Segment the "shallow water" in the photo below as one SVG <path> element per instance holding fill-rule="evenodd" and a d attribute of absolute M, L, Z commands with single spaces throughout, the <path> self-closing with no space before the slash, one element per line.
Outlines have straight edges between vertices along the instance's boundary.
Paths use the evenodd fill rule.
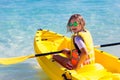
<path fill-rule="evenodd" d="M 86 27 L 91 31 L 94 41 L 94 45 L 98 45 L 110 43 L 120 42 L 120 37 L 119 33 L 120 29 L 120 1 L 118 0 L 102 0 L 98 1 L 94 0 L 75 0 L 77 1 L 71 0 L 67 1 L 61 0 L 32 0 L 0 0 L 0 38 L 0 57 L 6 57 L 21 56 L 30 54 L 34 53 L 34 48 L 33 43 L 35 32 L 40 28 L 44 29 L 48 29 L 59 33 L 65 35 L 69 37 L 70 35 L 71 34 L 66 32 L 66 24 L 69 18 L 72 14 L 77 13 L 81 14 L 85 19 L 86 23 Z M 19 64 L 8 66 L 4 66 L 0 65 L 0 79 L 3 80 L 49 80 L 48 77 L 47 78 L 45 74 L 43 74 L 42 70 L 38 65 L 36 60 L 35 59 L 31 59 Z M 119 57 L 120 57 L 120 46 L 111 46 L 113 47 L 99 48 L 101 49 Z"/>
<path fill-rule="evenodd" d="M 38 65 L 29 63 L 20 63 L 22 64 L 18 64 L 9 66 L 1 66 L 0 64 L 0 71 L 1 75 L 0 73 L 0 79 L 3 80 L 9 80 L 7 79 L 12 80 L 49 80 L 49 78 L 47 76 L 41 69 Z"/>

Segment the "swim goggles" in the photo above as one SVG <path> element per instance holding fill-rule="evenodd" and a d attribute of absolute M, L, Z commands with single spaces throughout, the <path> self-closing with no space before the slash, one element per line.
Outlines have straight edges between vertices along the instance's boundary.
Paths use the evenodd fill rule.
<path fill-rule="evenodd" d="M 70 23 L 68 25 L 69 27 L 73 27 L 71 26 L 77 27 L 78 25 L 79 24 L 75 21 L 76 22 Z"/>

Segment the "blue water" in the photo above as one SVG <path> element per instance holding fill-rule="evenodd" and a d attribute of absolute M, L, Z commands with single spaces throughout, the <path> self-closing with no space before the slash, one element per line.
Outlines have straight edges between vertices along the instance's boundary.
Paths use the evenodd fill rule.
<path fill-rule="evenodd" d="M 120 28 L 120 1 L 118 0 L 67 0 L 18 0 L 0 0 L 0 51 L 0 57 L 8 57 L 21 56 L 30 54 L 34 53 L 34 48 L 33 43 L 35 32 L 40 28 L 44 29 L 48 29 L 59 33 L 65 35 L 69 37 L 70 35 L 71 34 L 66 32 L 66 24 L 69 18 L 72 14 L 77 13 L 81 14 L 85 19 L 86 23 L 86 27 L 91 31 L 95 45 L 98 45 L 110 43 L 120 42 L 120 34 L 119 36 Z M 30 59 L 22 63 L 13 65 L 7 66 L 0 65 L 0 80 L 49 80 L 49 79 L 44 73 L 37 63 L 36 59 Z M 120 46 L 111 46 L 113 47 L 99 48 L 112 54 L 113 55 L 120 57 Z"/>

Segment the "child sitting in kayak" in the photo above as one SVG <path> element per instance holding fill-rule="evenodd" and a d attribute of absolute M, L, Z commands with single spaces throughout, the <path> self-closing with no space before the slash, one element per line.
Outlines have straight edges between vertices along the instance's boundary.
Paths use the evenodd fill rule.
<path fill-rule="evenodd" d="M 80 14 L 75 14 L 73 15 L 72 15 L 68 21 L 67 26 L 67 30 L 70 31 L 74 33 L 71 38 L 71 49 L 63 49 L 63 53 L 66 54 L 67 57 L 64 57 L 57 54 L 58 55 L 53 55 L 53 59 L 69 70 L 74 69 L 78 70 L 79 68 L 84 66 L 85 65 L 94 63 L 95 59 L 94 54 L 94 50 L 92 38 L 90 32 L 86 29 L 85 28 L 85 22 L 83 18 Z"/>

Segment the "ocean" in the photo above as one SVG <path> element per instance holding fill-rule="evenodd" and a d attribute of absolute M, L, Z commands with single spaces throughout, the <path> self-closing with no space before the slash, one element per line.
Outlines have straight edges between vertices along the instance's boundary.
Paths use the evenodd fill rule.
<path fill-rule="evenodd" d="M 120 34 L 119 36 L 120 28 L 120 1 L 118 0 L 68 0 L 18 0 L 0 0 L 0 51 L 0 58 L 6 57 L 4 58 L 22 56 L 28 55 L 34 53 L 34 47 L 33 43 L 35 34 L 38 29 L 46 29 L 51 30 L 64 35 L 70 37 L 71 33 L 66 32 L 66 25 L 69 18 L 72 14 L 77 14 L 75 13 L 81 14 L 84 18 L 86 22 L 86 27 L 91 33 L 94 41 L 94 45 L 100 45 L 112 43 L 120 42 Z M 44 73 L 38 64 L 36 59 L 34 58 L 35 59 L 30 59 L 22 63 L 8 66 L 0 65 L 0 80 L 49 80 L 48 76 Z M 111 54 L 120 57 L 120 46 L 118 45 L 116 46 L 106 47 L 100 48 L 100 49 L 110 53 Z"/>

